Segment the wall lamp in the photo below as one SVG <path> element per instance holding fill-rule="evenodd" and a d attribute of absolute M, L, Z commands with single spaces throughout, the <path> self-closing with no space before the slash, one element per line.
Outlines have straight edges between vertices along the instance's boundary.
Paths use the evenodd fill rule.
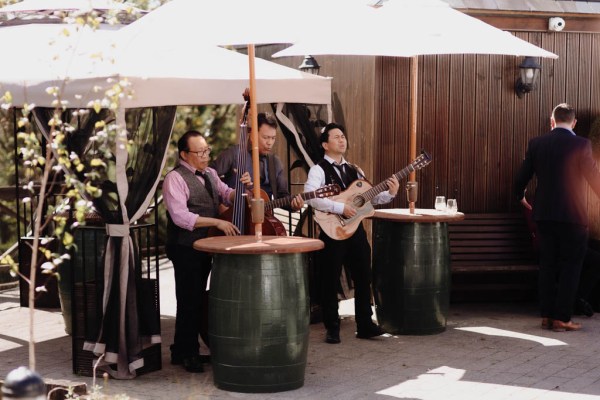
<path fill-rule="evenodd" d="M 319 75 L 320 66 L 317 62 L 315 58 L 309 55 L 306 55 L 303 60 L 301 64 L 298 68 L 299 69 L 304 72 L 310 73 L 315 75 Z"/>
<path fill-rule="evenodd" d="M 537 84 L 539 77 L 541 67 L 534 57 L 526 57 L 523 61 L 519 66 L 520 76 L 517 80 L 515 86 L 515 90 L 518 97 L 522 98 L 524 94 L 528 93 L 537 88 Z"/>

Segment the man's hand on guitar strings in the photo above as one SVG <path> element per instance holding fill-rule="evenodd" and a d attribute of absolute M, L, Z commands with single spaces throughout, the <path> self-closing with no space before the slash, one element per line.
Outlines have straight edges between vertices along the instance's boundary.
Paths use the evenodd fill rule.
<path fill-rule="evenodd" d="M 398 179 L 393 174 L 393 176 L 387 179 L 386 182 L 390 195 L 395 196 L 397 195 L 399 188 L 399 184 L 400 186 Z"/>
<path fill-rule="evenodd" d="M 354 217 L 357 213 L 356 209 L 350 205 L 349 204 L 345 204 L 344 207 L 343 216 L 347 218 L 349 218 Z"/>
<path fill-rule="evenodd" d="M 296 195 L 296 196 L 292 198 L 291 203 L 291 207 L 294 211 L 298 211 L 299 210 L 304 206 L 304 202 L 301 196 L 300 195 Z"/>

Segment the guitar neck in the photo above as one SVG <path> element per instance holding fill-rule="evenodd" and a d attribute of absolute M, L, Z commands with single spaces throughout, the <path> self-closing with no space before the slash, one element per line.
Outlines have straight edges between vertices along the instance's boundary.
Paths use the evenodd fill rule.
<path fill-rule="evenodd" d="M 275 199 L 266 203 L 265 204 L 265 210 L 270 211 L 275 208 L 284 208 L 290 206 L 292 199 L 296 196 L 288 196 L 283 198 Z M 304 201 L 312 199 L 317 198 L 317 194 L 316 191 L 312 191 L 299 194 Z"/>
<path fill-rule="evenodd" d="M 362 194 L 362 196 L 365 200 L 369 202 L 380 193 L 385 191 L 388 189 L 387 185 L 385 181 L 378 184 Z M 403 179 L 408 176 L 411 172 L 416 171 L 412 163 L 406 167 L 399 171 L 393 174 L 399 181 Z"/>

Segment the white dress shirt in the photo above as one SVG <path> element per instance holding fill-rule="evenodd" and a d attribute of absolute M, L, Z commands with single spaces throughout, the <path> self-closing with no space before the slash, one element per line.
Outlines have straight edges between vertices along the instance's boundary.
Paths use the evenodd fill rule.
<path fill-rule="evenodd" d="M 343 202 L 331 200 L 330 198 L 318 198 L 316 199 L 307 200 L 307 203 L 314 208 L 321 211 L 339 214 L 343 214 L 345 203 Z M 309 192 L 317 190 L 317 189 L 326 185 L 325 172 L 317 163 L 309 171 L 307 180 L 304 186 L 304 191 Z M 387 190 L 380 193 L 372 199 L 371 203 L 375 205 L 380 204 L 384 204 L 392 201 L 395 196 L 390 194 Z M 324 159 L 332 164 L 336 161 L 330 157 L 325 155 Z M 359 179 L 365 179 L 365 177 L 361 171 L 357 171 Z M 343 157 L 340 165 L 348 164 L 346 160 Z M 341 178 L 340 172 L 337 168 L 334 169 Z"/>

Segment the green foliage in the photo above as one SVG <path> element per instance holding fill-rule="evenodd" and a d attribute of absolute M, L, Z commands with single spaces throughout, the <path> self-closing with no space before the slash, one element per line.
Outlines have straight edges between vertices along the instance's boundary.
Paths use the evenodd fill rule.
<path fill-rule="evenodd" d="M 198 131 L 204 135 L 208 143 L 213 149 L 211 156 L 214 157 L 222 151 L 236 142 L 237 134 L 237 125 L 235 117 L 237 107 L 234 105 L 204 105 L 200 106 L 188 106 L 178 107 L 176 119 L 171 142 L 170 154 L 168 166 L 174 165 L 177 158 L 177 141 L 184 133 L 190 130 L 194 130 Z"/>

